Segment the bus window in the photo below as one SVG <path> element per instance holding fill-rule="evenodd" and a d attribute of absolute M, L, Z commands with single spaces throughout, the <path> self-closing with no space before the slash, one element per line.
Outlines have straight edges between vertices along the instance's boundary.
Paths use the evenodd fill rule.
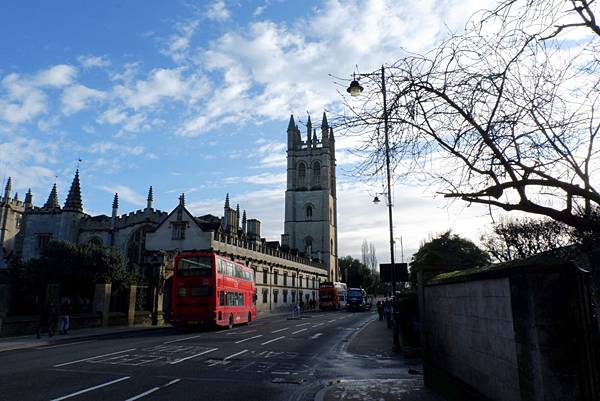
<path fill-rule="evenodd" d="M 220 291 L 219 296 L 219 304 L 222 306 L 226 305 L 225 304 L 225 293 L 224 291 Z"/>
<path fill-rule="evenodd" d="M 212 273 L 212 256 L 191 256 L 193 257 L 181 258 L 179 260 L 177 270 L 177 277 L 198 276 L 210 276 Z"/>

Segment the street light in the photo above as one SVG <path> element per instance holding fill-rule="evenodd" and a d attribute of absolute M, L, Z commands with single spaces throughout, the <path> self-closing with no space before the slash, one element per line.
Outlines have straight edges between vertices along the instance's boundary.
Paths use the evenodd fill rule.
<path fill-rule="evenodd" d="M 389 128 L 387 102 L 386 84 L 385 77 L 385 68 L 382 64 L 380 73 L 381 81 L 381 88 L 383 100 L 383 110 L 384 130 L 385 150 L 387 189 L 387 201 L 389 220 L 390 253 L 391 265 L 391 269 L 392 289 L 395 302 L 397 302 L 396 297 L 395 265 L 394 250 L 393 220 L 391 188 L 391 181 L 389 141 Z M 360 84 L 357 77 L 370 77 L 377 76 L 379 73 L 370 73 L 366 74 L 353 74 L 353 79 L 346 91 L 353 97 L 359 96 L 365 90 Z M 399 337 L 397 315 L 397 311 L 394 307 L 394 326 L 393 341 L 395 349 L 399 349 Z M 376 195 L 372 202 L 379 203 L 379 199 Z"/>

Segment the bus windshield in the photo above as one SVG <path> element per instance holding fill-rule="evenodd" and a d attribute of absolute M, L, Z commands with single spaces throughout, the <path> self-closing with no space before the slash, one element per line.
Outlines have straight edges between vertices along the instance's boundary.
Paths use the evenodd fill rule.
<path fill-rule="evenodd" d="M 178 262 L 177 271 L 177 277 L 200 276 L 212 276 L 212 256 L 194 256 L 192 257 L 180 258 Z"/>

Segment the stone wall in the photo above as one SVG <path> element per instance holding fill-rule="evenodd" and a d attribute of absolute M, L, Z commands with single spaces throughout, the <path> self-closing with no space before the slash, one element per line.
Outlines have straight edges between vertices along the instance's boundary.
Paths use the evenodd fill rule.
<path fill-rule="evenodd" d="M 459 398 L 468 399 L 464 394 L 475 394 L 473 399 L 508 400 L 593 400 L 600 396 L 600 367 L 598 363 L 600 340 L 593 316 L 591 300 L 590 273 L 572 260 L 571 255 L 558 257 L 546 256 L 537 258 L 458 273 L 440 275 L 422 287 L 420 295 L 420 308 L 423 327 L 425 378 L 427 384 L 442 390 L 460 388 L 465 391 Z"/>

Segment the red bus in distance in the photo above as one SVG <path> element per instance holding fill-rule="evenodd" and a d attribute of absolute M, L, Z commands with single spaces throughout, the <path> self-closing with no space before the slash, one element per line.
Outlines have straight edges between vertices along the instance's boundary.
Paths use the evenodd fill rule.
<path fill-rule="evenodd" d="M 347 287 L 345 283 L 337 282 L 323 282 L 319 284 L 319 308 L 322 310 L 333 310 L 345 308 L 346 304 L 346 299 Z"/>
<path fill-rule="evenodd" d="M 226 326 L 230 328 L 239 323 L 249 323 L 256 319 L 256 293 L 253 269 L 241 264 L 230 260 L 213 252 L 202 252 L 182 253 L 176 256 L 174 263 L 174 276 L 172 290 L 171 313 L 171 322 L 173 326 L 194 326 L 198 325 L 213 326 Z"/>

